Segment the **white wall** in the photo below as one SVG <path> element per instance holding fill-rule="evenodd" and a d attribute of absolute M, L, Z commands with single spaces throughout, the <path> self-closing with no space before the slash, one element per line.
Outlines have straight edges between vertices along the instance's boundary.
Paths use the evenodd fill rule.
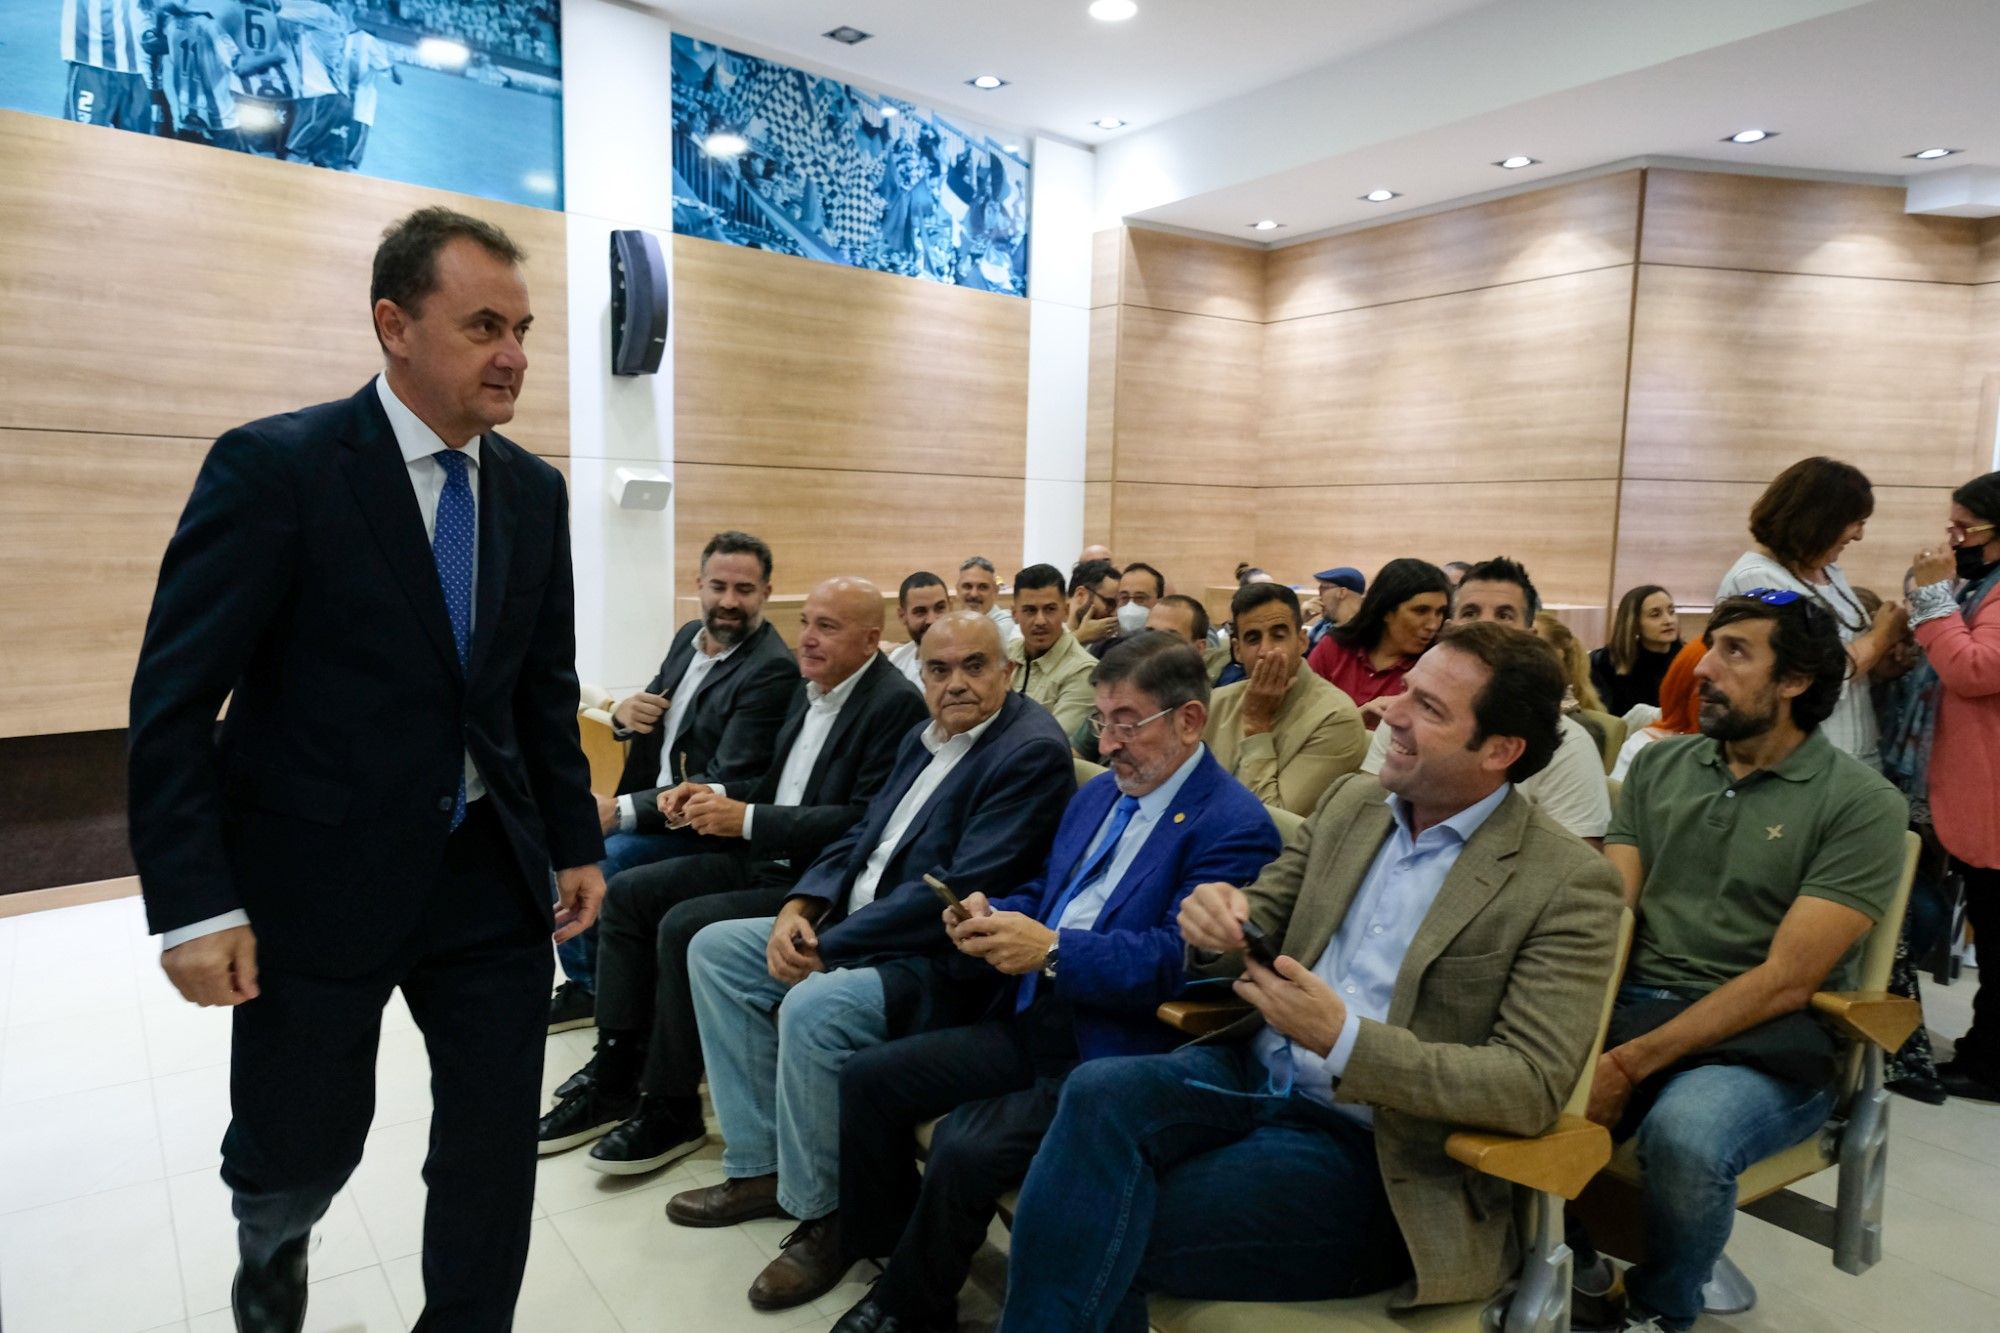
<path fill-rule="evenodd" d="M 1091 151 L 1044 137 L 1035 140 L 1030 226 L 1030 327 L 1023 565 L 1047 561 L 1067 573 L 1085 543 L 1109 540 L 1109 533 L 1087 534 L 1083 532 L 1091 255 L 1095 157 Z"/>

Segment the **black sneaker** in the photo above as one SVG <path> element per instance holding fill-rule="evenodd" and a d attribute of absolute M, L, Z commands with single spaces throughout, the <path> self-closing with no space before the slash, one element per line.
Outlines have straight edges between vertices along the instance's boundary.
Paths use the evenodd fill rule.
<path fill-rule="evenodd" d="M 590 1060 L 555 1089 L 552 1095 L 553 1102 L 558 1103 L 569 1099 L 593 1083 L 599 1065 L 598 1056 L 594 1054 Z"/>
<path fill-rule="evenodd" d="M 592 1145 L 586 1167 L 610 1175 L 636 1175 L 654 1171 L 700 1149 L 707 1141 L 707 1130 L 698 1112 L 692 1117 L 676 1113 L 659 1098 L 641 1097 L 635 1113 Z"/>
<path fill-rule="evenodd" d="M 564 981 L 551 996 L 548 1029 L 549 1034 L 591 1026 L 595 1023 L 593 993 L 572 981 Z"/>
<path fill-rule="evenodd" d="M 538 1128 L 538 1154 L 545 1155 L 565 1150 L 599 1138 L 632 1114 L 637 1107 L 638 1097 L 606 1098 L 592 1085 L 579 1094 L 568 1099 L 541 1117 Z"/>

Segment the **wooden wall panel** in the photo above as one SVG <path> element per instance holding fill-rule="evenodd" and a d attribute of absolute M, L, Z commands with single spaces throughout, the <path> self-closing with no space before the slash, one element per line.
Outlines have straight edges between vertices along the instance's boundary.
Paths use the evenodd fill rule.
<path fill-rule="evenodd" d="M 1618 552 L 1614 586 L 1616 592 L 1643 583 L 1658 583 L 1672 590 L 1679 605 L 1709 605 L 1722 577 L 1749 545 L 1748 513 L 1763 489 L 1763 483 L 1626 480 L 1621 497 Z M 1949 506 L 1950 488 L 1875 486 L 1876 507 L 1863 540 L 1849 547 L 1840 564 L 1853 584 L 1872 587 L 1892 601 L 1900 597 L 1903 576 L 1917 550 L 1941 540 Z"/>
<path fill-rule="evenodd" d="M 1026 300 L 680 236 L 675 238 L 675 452 L 679 462 L 1021 477 L 1025 464 L 1029 306 Z"/>
<path fill-rule="evenodd" d="M 1970 463 L 1976 408 L 1965 392 L 1966 344 L 1971 325 L 1973 289 L 1956 285 L 1771 274 L 1641 265 L 1638 287 L 1625 467 L 1631 477 L 1765 481 L 1802 456 L 1826 454 L 1853 461 L 1878 485 L 1955 485 Z"/>
<path fill-rule="evenodd" d="M 1122 281 L 1122 260 L 1125 248 L 1124 227 L 1114 227 L 1094 233 L 1092 243 L 1091 304 L 1092 309 L 1119 304 Z"/>
<path fill-rule="evenodd" d="M 1905 191 L 1900 188 L 1779 179 L 1723 173 L 1654 169 L 1647 172 L 1642 262 L 1757 271 L 1955 283 L 1975 281 L 1979 222 L 1968 219 L 1904 214 Z"/>
<path fill-rule="evenodd" d="M 1134 227 L 1124 229 L 1119 300 L 1126 305 L 1262 323 L 1266 250 Z"/>
<path fill-rule="evenodd" d="M 1266 486 L 1337 476 L 1406 482 L 1617 476 L 1633 272 L 1624 266 L 1274 324 L 1266 328 L 1265 409 L 1261 444 Z"/>
<path fill-rule="evenodd" d="M 210 439 L 244 421 L 352 393 L 382 364 L 368 316 L 369 263 L 383 227 L 416 208 L 441 202 L 504 226 L 525 249 L 536 325 L 528 345 L 531 364 L 510 436 L 539 453 L 568 452 L 566 220 L 563 214 L 236 154 L 144 135 L 123 134 L 16 112 L 0 112 L 0 308 L 0 427 Z"/>
<path fill-rule="evenodd" d="M 1979 253 L 1974 281 L 1982 283 L 2000 283 L 2000 217 L 1983 219 L 1979 224 Z"/>
<path fill-rule="evenodd" d="M 1143 561 L 1162 570 L 1171 591 L 1201 598 L 1206 585 L 1232 582 L 1236 563 L 1255 559 L 1254 542 L 1259 520 L 1259 490 L 1249 487 L 1121 482 L 1116 483 L 1110 545 L 1116 559 L 1123 563 Z"/>
<path fill-rule="evenodd" d="M 1090 316 L 1090 338 L 1087 391 L 1085 476 L 1088 481 L 1110 482 L 1114 473 L 1120 350 L 1121 307 L 1111 305 L 1092 309 Z"/>
<path fill-rule="evenodd" d="M 1641 173 L 1631 171 L 1513 196 L 1499 200 L 1273 250 L 1267 260 L 1265 319 L 1276 321 L 1625 264 L 1634 261 Z"/>
<path fill-rule="evenodd" d="M 1084 489 L 1084 544 L 1109 544 L 1114 527 L 1113 494 L 1113 482 L 1107 481 L 1086 481 Z M 1118 554 L 1114 546 L 1112 555 Z"/>
<path fill-rule="evenodd" d="M 1196 479 L 1221 484 L 1256 484 L 1259 466 L 1259 396 L 1265 328 L 1260 324 L 1126 306 L 1119 311 L 1117 404 L 1115 438 L 1116 477 L 1121 481 L 1184 481 Z"/>
<path fill-rule="evenodd" d="M 1592 605 L 1607 601 L 1617 494 L 1615 479 L 1529 482 L 1453 482 L 1424 485 L 1317 485 L 1262 489 L 1257 504 L 1257 563 L 1282 580 L 1305 582 L 1313 572 L 1339 563 L 1356 566 L 1370 577 L 1391 558 L 1417 556 L 1439 563 L 1460 559 L 1472 562 L 1504 553 L 1524 562 L 1546 601 Z"/>

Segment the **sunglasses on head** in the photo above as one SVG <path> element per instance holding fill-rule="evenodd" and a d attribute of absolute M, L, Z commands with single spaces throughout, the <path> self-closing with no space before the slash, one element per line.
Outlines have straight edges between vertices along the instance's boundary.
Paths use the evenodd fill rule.
<path fill-rule="evenodd" d="M 1740 595 L 1770 606 L 1784 606 L 1804 600 L 1798 591 L 1788 589 L 1754 588 Z"/>

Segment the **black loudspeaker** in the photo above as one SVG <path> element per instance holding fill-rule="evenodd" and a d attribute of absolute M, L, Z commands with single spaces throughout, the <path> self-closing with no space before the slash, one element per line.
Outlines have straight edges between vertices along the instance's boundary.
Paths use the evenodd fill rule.
<path fill-rule="evenodd" d="M 613 230 L 610 235 L 611 298 L 611 368 L 614 375 L 627 376 L 658 373 L 663 360 L 668 329 L 669 294 L 667 272 L 660 245 L 654 235 L 642 230 Z"/>

